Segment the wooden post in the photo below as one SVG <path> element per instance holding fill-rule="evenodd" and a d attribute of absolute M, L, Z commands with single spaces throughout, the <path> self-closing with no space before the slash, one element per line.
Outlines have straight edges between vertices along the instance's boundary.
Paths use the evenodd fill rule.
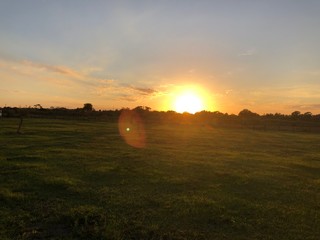
<path fill-rule="evenodd" d="M 18 134 L 21 134 L 21 129 L 23 121 L 23 117 L 21 115 L 20 120 L 20 121 L 17 131 Z"/>

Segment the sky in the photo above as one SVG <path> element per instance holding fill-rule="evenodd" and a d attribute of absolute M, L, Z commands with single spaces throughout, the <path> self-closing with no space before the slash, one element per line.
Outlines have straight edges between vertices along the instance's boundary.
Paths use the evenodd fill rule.
<path fill-rule="evenodd" d="M 173 110 L 175 96 L 186 90 L 194 89 L 204 102 L 204 110 L 225 112 L 237 114 L 244 108 L 261 114 L 278 112 L 288 114 L 296 110 L 320 114 L 320 0 L 207 0 L 112 1 L 102 0 L 46 0 L 0 0 L 0 106 L 33 106 L 40 103 L 43 107 L 58 107 L 77 108 L 88 102 L 93 104 L 95 109 L 109 109 L 132 108 L 139 106 L 147 106 L 154 110 Z"/>

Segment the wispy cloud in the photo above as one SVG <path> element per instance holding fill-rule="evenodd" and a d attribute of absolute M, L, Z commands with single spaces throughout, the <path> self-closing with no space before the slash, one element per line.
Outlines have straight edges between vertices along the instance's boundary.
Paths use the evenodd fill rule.
<path fill-rule="evenodd" d="M 294 105 L 290 105 L 291 108 L 302 111 L 318 111 L 319 113 L 320 109 L 320 104 L 316 103 L 312 103 L 314 104 L 302 104 Z"/>
<path fill-rule="evenodd" d="M 225 90 L 225 95 L 231 94 L 233 91 L 233 89 L 229 89 Z"/>
<path fill-rule="evenodd" d="M 57 82 L 62 82 L 57 80 L 59 79 L 65 81 L 70 81 L 76 84 L 91 85 L 91 86 L 100 85 L 101 81 L 105 81 L 106 79 L 95 77 L 90 76 L 86 68 L 86 74 L 81 71 L 76 70 L 66 66 L 56 65 L 51 65 L 43 63 L 27 60 L 17 60 L 0 58 L 0 68 L 7 71 L 11 71 L 24 76 L 39 78 L 43 80 L 50 79 L 57 79 L 56 83 Z"/>
<path fill-rule="evenodd" d="M 312 76 L 319 77 L 320 75 L 320 71 L 314 70 L 316 71 L 310 71 L 306 73 L 310 75 Z"/>
<path fill-rule="evenodd" d="M 133 87 L 131 88 L 143 94 L 144 95 L 149 95 L 157 92 L 156 90 L 149 88 L 145 88 Z"/>
<path fill-rule="evenodd" d="M 149 85 L 144 87 L 142 83 L 138 86 L 122 84 L 120 80 L 114 79 L 109 79 L 101 77 L 103 71 L 97 67 L 89 67 L 78 70 L 66 66 L 58 65 L 53 65 L 27 60 L 17 60 L 0 58 L 0 75 L 3 79 L 8 76 L 11 78 L 16 79 L 16 82 L 6 80 L 6 82 L 10 82 L 10 86 L 8 85 L 1 90 L 3 91 L 17 87 L 24 91 L 31 93 L 35 95 L 40 94 L 48 94 L 47 99 L 54 99 L 55 95 L 61 96 L 61 99 L 68 99 L 69 102 L 78 102 L 82 99 L 91 99 L 92 102 L 118 102 L 116 101 L 128 102 L 143 101 L 150 98 L 152 98 L 161 92 L 155 89 Z M 100 71 L 99 76 L 95 76 L 92 72 Z M 8 97 L 11 94 L 7 93 Z"/>
<path fill-rule="evenodd" d="M 132 102 L 142 101 L 146 99 L 150 99 L 160 94 L 161 94 L 161 92 L 151 88 L 135 87 L 133 86 L 119 85 L 115 82 L 112 83 L 106 86 L 98 86 L 94 88 L 94 94 L 96 94 L 105 99 L 119 100 L 123 101 Z"/>
<path fill-rule="evenodd" d="M 65 66 L 57 66 L 44 64 L 38 63 L 33 62 L 24 60 L 23 62 L 22 60 L 22 64 L 36 68 L 41 69 L 48 71 L 57 73 L 65 75 L 70 77 L 77 78 L 81 78 L 84 76 L 72 69 Z"/>
<path fill-rule="evenodd" d="M 240 56 L 252 56 L 257 54 L 258 53 L 256 49 L 257 48 L 251 48 L 237 55 Z"/>
<path fill-rule="evenodd" d="M 28 92 L 16 89 L 0 89 L 0 92 L 4 93 L 15 94 L 25 94 Z"/>
<path fill-rule="evenodd" d="M 123 100 L 129 102 L 135 102 L 139 99 L 138 98 L 131 96 L 125 96 L 127 95 L 120 97 L 120 100 Z"/>

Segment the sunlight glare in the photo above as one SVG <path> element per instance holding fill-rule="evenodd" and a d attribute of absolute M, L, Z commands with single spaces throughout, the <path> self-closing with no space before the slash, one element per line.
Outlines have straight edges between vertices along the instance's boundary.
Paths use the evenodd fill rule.
<path fill-rule="evenodd" d="M 183 94 L 178 96 L 175 101 L 175 111 L 180 113 L 187 112 L 193 114 L 200 111 L 204 109 L 203 103 L 200 97 L 194 93 L 192 92 L 188 92 L 187 93 L 183 93 Z"/>

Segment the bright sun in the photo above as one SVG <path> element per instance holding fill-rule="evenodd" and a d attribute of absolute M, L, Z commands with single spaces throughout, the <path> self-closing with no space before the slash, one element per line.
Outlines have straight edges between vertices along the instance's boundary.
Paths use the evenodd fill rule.
<path fill-rule="evenodd" d="M 203 110 L 204 106 L 202 101 L 200 97 L 196 94 L 192 92 L 185 92 L 187 93 L 183 93 L 176 98 L 174 106 L 175 107 L 175 111 L 181 113 L 186 112 L 191 113 L 193 114 L 202 110 Z"/>

